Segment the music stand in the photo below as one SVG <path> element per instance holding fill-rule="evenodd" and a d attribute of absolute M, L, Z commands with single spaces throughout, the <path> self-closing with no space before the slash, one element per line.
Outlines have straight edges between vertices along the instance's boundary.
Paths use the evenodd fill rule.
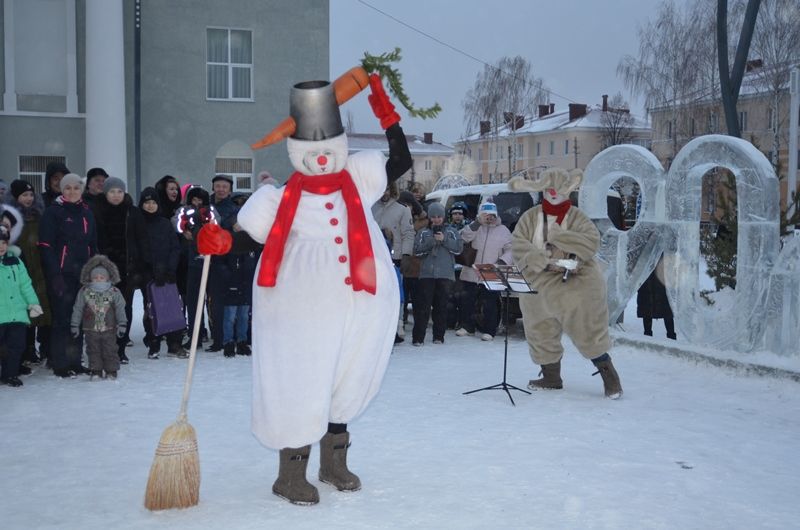
<path fill-rule="evenodd" d="M 462 393 L 465 395 L 486 390 L 505 390 L 514 407 L 515 403 L 510 393 L 509 388 L 529 394 L 530 392 L 510 384 L 506 382 L 507 372 L 508 338 L 509 318 L 509 296 L 511 292 L 535 294 L 536 292 L 525 279 L 519 269 L 512 265 L 478 264 L 472 266 L 478 272 L 483 284 L 487 289 L 495 291 L 503 291 L 505 300 L 505 319 L 503 377 L 502 381 L 498 384 L 469 391 Z"/>

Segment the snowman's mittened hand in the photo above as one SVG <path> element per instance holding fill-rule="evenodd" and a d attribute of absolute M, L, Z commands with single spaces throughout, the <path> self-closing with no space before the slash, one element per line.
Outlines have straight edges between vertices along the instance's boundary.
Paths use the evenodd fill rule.
<path fill-rule="evenodd" d="M 368 97 L 368 101 L 375 115 L 380 121 L 381 127 L 385 130 L 400 121 L 400 115 L 395 111 L 395 107 L 391 102 L 383 87 L 382 81 L 378 75 L 374 73 L 370 75 L 370 86 L 372 93 Z"/>
<path fill-rule="evenodd" d="M 202 255 L 223 255 L 229 252 L 233 243 L 231 234 L 227 231 L 223 229 L 218 225 L 210 223 L 203 226 L 198 233 L 197 244 L 198 253 Z"/>

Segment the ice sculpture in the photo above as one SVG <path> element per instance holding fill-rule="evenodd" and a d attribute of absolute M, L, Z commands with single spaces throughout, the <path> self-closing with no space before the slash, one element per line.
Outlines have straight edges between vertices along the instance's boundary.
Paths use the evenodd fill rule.
<path fill-rule="evenodd" d="M 663 196 L 665 177 L 661 164 L 652 153 L 641 147 L 633 145 L 618 145 L 606 149 L 593 158 L 587 166 L 579 195 L 579 206 L 597 225 L 602 237 L 598 257 L 604 268 L 607 284 L 610 323 L 615 322 L 629 300 L 653 270 L 663 250 L 670 240 L 665 222 Z M 619 179 L 626 177 L 632 178 L 639 184 L 642 195 L 642 204 L 638 221 L 631 230 L 623 231 L 616 229 L 608 218 L 606 197 L 609 187 Z"/>
<path fill-rule="evenodd" d="M 597 222 L 603 236 L 599 258 L 607 264 L 608 295 L 611 321 L 614 321 L 632 295 L 653 269 L 660 253 L 664 251 L 665 279 L 678 330 L 689 342 L 748 352 L 763 346 L 768 308 L 771 313 L 770 333 L 776 333 L 777 321 L 785 322 L 792 319 L 791 307 L 797 309 L 800 287 L 800 276 L 796 268 L 797 246 L 789 244 L 781 257 L 782 268 L 771 275 L 773 265 L 778 257 L 779 233 L 778 180 L 768 160 L 750 143 L 740 139 L 719 135 L 708 135 L 691 140 L 678 154 L 666 176 L 654 156 L 644 149 L 627 145 L 612 147 L 598 154 L 587 167 L 579 200 L 582 208 Z M 699 295 L 699 232 L 702 176 L 714 167 L 723 167 L 735 174 L 738 201 L 737 282 L 733 304 L 725 308 L 709 306 Z M 632 230 L 622 233 L 611 226 L 607 218 L 605 194 L 611 183 L 624 176 L 634 178 L 642 187 L 643 203 L 639 221 Z M 797 323 L 791 329 L 781 330 L 780 349 L 771 337 L 768 341 L 771 351 L 791 349 L 791 337 L 795 337 L 793 352 L 797 351 Z"/>
<path fill-rule="evenodd" d="M 781 354 L 797 354 L 800 347 L 800 237 L 792 237 L 787 240 L 786 244 L 780 253 L 770 276 L 770 286 L 766 312 L 764 318 L 766 322 L 765 339 L 765 348 L 770 351 Z"/>

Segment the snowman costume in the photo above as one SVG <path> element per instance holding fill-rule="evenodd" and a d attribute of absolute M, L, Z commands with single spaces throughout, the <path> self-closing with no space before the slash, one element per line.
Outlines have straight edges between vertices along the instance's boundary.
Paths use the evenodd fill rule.
<path fill-rule="evenodd" d="M 386 133 L 391 145 L 389 164 L 380 151 L 366 151 L 348 156 L 348 146 L 331 86 L 325 82 L 306 82 L 292 87 L 291 114 L 297 124 L 296 133 L 287 139 L 290 161 L 296 171 L 284 187 L 263 186 L 248 200 L 238 214 L 238 224 L 257 242 L 267 242 L 259 262 L 253 290 L 253 383 L 252 432 L 268 448 L 281 450 L 281 470 L 272 491 L 296 504 L 314 504 L 319 500 L 315 488 L 304 481 L 309 445 L 321 440 L 321 464 L 324 469 L 329 435 L 333 436 L 333 448 L 343 460 L 350 439 L 344 427 L 364 410 L 380 388 L 394 341 L 399 304 L 399 286 L 391 258 L 381 230 L 371 216 L 370 206 L 380 198 L 387 185 L 387 168 L 396 179 L 410 167 L 411 161 L 403 131 L 395 121 Z M 360 481 L 343 466 L 331 474 L 321 469 L 320 478 L 344 491 L 360 489 Z M 293 463 L 302 462 L 302 475 L 293 467 Z M 332 432 L 331 425 L 340 425 L 339 433 Z"/>

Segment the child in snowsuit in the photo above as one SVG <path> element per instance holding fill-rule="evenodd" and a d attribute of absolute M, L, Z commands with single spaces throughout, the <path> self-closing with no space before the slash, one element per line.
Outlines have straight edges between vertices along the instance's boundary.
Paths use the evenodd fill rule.
<path fill-rule="evenodd" d="M 0 355 L 0 382 L 13 387 L 22 386 L 22 381 L 18 378 L 22 355 L 26 344 L 26 327 L 30 323 L 29 316 L 34 317 L 42 314 L 42 310 L 25 267 L 20 258 L 8 255 L 10 232 L 5 226 L 0 225 L 0 349 L 5 349 L 5 355 Z"/>
<path fill-rule="evenodd" d="M 91 378 L 106 376 L 115 380 L 120 366 L 120 360 L 117 350 L 117 339 L 125 336 L 127 321 L 125 313 L 125 301 L 121 291 L 114 285 L 120 281 L 118 269 L 111 260 L 104 255 L 96 255 L 89 259 L 82 269 L 80 278 L 82 286 L 77 295 L 71 319 L 71 330 L 73 337 L 78 338 L 82 329 L 84 334 Z"/>

